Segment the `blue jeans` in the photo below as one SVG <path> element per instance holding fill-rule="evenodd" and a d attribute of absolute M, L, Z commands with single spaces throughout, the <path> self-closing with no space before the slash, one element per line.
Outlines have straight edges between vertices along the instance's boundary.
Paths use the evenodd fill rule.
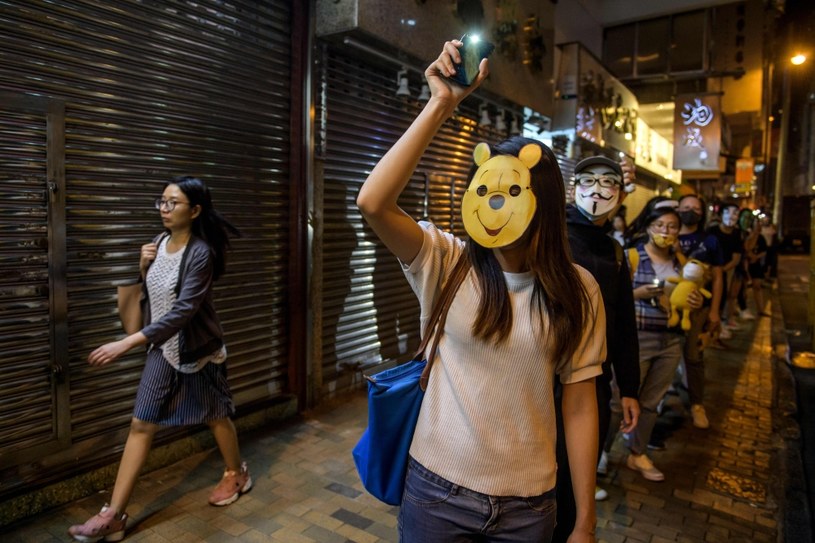
<path fill-rule="evenodd" d="M 476 492 L 457 485 L 442 478 L 410 458 L 403 499 L 398 519 L 400 543 L 547 543 L 551 540 L 556 517 L 555 489 L 533 497 L 499 497 Z"/>

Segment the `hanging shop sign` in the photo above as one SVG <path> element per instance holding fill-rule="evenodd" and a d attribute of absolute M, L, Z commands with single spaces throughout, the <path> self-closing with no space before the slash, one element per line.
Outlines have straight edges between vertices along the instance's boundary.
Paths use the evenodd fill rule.
<path fill-rule="evenodd" d="M 721 144 L 721 121 L 720 94 L 691 94 L 677 96 L 675 105 L 674 124 L 674 154 L 673 167 L 677 169 L 705 171 L 718 171 L 720 167 L 719 155 Z"/>
<path fill-rule="evenodd" d="M 736 160 L 735 171 L 735 192 L 742 194 L 751 192 L 753 184 L 755 160 L 752 158 L 740 158 Z"/>

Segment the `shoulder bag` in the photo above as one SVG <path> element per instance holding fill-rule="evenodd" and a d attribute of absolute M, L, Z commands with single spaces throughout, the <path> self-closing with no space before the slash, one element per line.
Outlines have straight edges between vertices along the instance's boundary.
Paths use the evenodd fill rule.
<path fill-rule="evenodd" d="M 142 282 L 129 285 L 122 285 L 117 287 L 117 303 L 119 315 L 123 330 L 128 335 L 134 334 L 143 328 L 143 316 L 140 304 L 142 292 Z"/>
<path fill-rule="evenodd" d="M 118 311 L 123 330 L 127 335 L 131 335 L 141 330 L 144 326 L 143 317 L 141 306 L 141 300 L 143 285 L 142 280 L 134 284 L 122 285 L 117 287 L 117 303 Z M 158 245 L 167 234 L 164 232 L 153 239 Z"/>
<path fill-rule="evenodd" d="M 440 337 L 443 333 L 447 313 L 456 292 L 466 276 L 470 266 L 466 255 L 462 254 L 446 283 L 427 323 L 419 349 L 411 361 L 391 369 L 366 377 L 368 381 L 368 427 L 353 450 L 353 458 L 363 485 L 373 496 L 390 505 L 401 504 L 407 469 L 409 451 L 426 387 Z M 434 342 L 426 358 L 425 351 L 432 335 Z"/>

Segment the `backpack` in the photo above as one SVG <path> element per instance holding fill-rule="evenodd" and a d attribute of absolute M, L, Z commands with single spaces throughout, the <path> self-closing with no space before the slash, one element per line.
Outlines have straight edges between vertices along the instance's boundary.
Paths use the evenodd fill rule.
<path fill-rule="evenodd" d="M 635 275 L 638 267 L 639 261 L 639 253 L 637 247 L 632 247 L 627 250 L 630 267 L 630 271 L 632 282 Z M 674 254 L 681 267 L 685 267 L 684 266 L 688 259 L 684 254 L 677 250 Z"/>

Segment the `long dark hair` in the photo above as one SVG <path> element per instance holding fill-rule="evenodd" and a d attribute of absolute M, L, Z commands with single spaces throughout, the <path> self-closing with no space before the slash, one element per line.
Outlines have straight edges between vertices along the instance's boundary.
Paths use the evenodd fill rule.
<path fill-rule="evenodd" d="M 549 148 L 536 140 L 520 137 L 513 137 L 491 148 L 491 155 L 517 155 L 526 144 L 536 144 L 542 148 L 542 159 L 531 170 L 531 184 L 538 206 L 524 237 L 527 248 L 526 265 L 536 276 L 532 305 L 542 320 L 544 313 L 548 314 L 554 359 L 559 362 L 572 358 L 579 342 L 574 338 L 580 338 L 588 319 L 589 298 L 577 271 L 573 266 L 566 234 L 565 211 L 565 190 L 562 175 L 554 154 Z M 492 250 L 484 247 L 472 240 L 468 240 L 466 253 L 476 274 L 481 295 L 481 303 L 472 334 L 483 340 L 495 339 L 500 343 L 508 338 L 513 322 L 513 316 L 503 271 Z M 475 166 L 469 178 L 475 174 Z"/>
<path fill-rule="evenodd" d="M 201 212 L 193 221 L 191 229 L 193 234 L 202 239 L 209 245 L 213 260 L 213 279 L 216 280 L 222 276 L 226 267 L 226 252 L 231 247 L 229 239 L 230 235 L 240 238 L 240 232 L 213 207 L 210 190 L 200 179 L 190 176 L 178 176 L 164 186 L 177 185 L 189 200 L 191 208 L 197 205 L 201 207 Z"/>

